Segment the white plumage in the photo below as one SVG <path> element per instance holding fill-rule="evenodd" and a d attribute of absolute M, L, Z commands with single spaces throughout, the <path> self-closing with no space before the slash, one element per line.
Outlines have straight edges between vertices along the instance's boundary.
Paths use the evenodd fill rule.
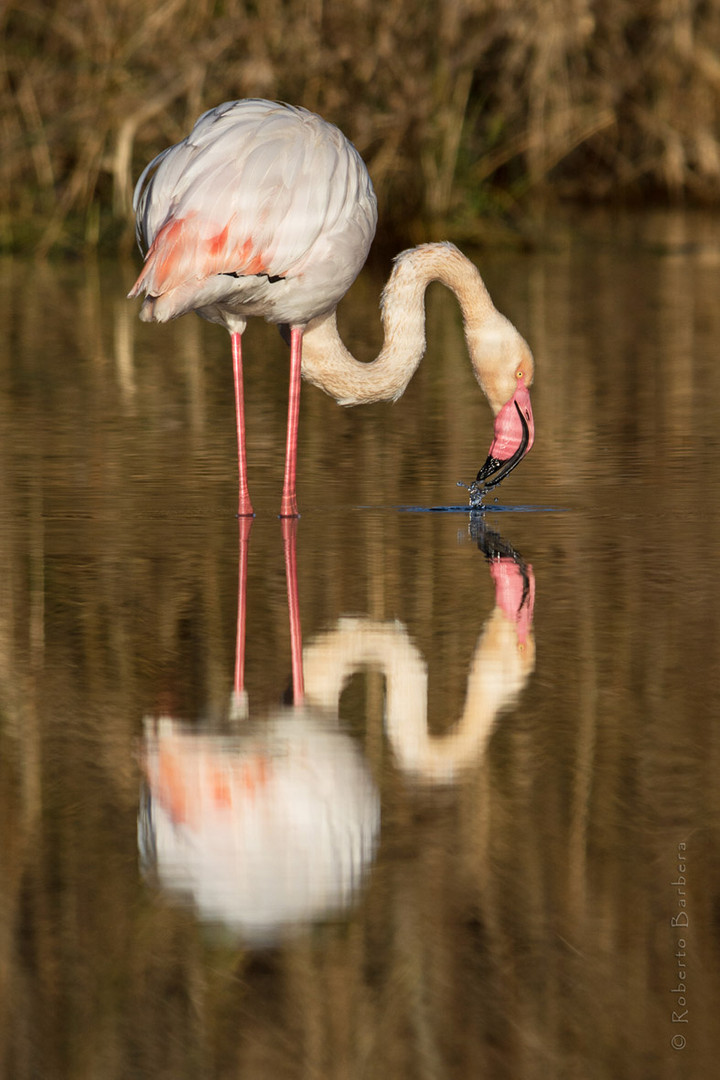
<path fill-rule="evenodd" d="M 248 316 L 260 316 L 271 322 L 297 326 L 335 307 L 365 263 L 377 222 L 376 199 L 366 167 L 357 151 L 337 128 L 304 109 L 253 99 L 226 103 L 204 113 L 186 139 L 157 156 L 139 178 L 134 197 L 139 242 L 148 251 L 146 265 L 130 295 L 147 292 L 140 318 L 163 322 L 193 310 L 235 332 L 243 330 Z"/>

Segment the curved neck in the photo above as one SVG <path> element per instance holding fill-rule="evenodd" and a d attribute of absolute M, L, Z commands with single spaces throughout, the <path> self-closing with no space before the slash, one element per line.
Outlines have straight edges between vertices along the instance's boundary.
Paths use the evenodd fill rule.
<path fill-rule="evenodd" d="M 384 290 L 381 304 L 384 339 L 381 351 L 374 361 L 366 363 L 356 360 L 344 345 L 338 333 L 334 310 L 309 322 L 303 334 L 302 375 L 345 406 L 400 398 L 417 368 L 425 352 L 425 290 L 435 279 L 452 290 L 460 303 L 469 351 L 475 372 L 495 411 L 504 403 L 504 398 L 496 404 L 492 390 L 492 374 L 483 363 L 483 342 L 512 334 L 520 336 L 496 309 L 476 267 L 451 243 L 420 245 L 399 255 Z"/>
<path fill-rule="evenodd" d="M 534 636 L 529 631 L 522 648 L 518 646 L 517 623 L 498 606 L 491 613 L 479 638 L 469 670 L 465 704 L 460 719 L 443 735 L 432 735 L 428 729 L 427 714 L 428 679 L 426 663 L 403 626 L 358 617 L 341 619 L 335 629 L 319 636 L 304 651 L 305 684 L 308 703 L 337 718 L 342 689 L 353 673 L 370 666 L 383 672 L 386 682 L 385 726 L 397 761 L 402 769 L 430 781 L 447 782 L 457 778 L 460 771 L 480 761 L 499 712 L 517 699 L 535 666 Z"/>

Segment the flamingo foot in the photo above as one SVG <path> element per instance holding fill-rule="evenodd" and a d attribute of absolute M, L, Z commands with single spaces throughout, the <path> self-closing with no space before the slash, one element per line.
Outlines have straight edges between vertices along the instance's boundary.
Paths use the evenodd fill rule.
<path fill-rule="evenodd" d="M 284 518 L 295 518 L 299 517 L 296 497 L 295 493 L 289 494 L 284 493 L 282 497 L 279 517 Z"/>

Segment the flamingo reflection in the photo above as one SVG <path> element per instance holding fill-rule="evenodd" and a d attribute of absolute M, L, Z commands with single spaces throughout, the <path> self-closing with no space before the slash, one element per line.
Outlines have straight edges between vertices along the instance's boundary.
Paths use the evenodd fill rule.
<path fill-rule="evenodd" d="M 533 570 L 511 546 L 481 521 L 473 522 L 474 535 L 487 558 L 495 587 L 495 606 L 480 635 L 469 670 L 465 705 L 461 716 L 452 729 L 442 736 L 429 735 L 427 718 L 427 665 L 403 625 L 361 618 L 341 619 L 334 630 L 316 639 L 304 653 L 307 700 L 336 717 L 342 689 L 354 672 L 370 667 L 385 675 L 386 691 L 385 728 L 399 768 L 405 772 L 430 783 L 456 782 L 460 774 L 480 761 L 498 715 L 518 698 L 534 667 L 535 651 L 532 627 L 535 587 Z"/>
<path fill-rule="evenodd" d="M 297 563 L 297 518 L 281 518 L 285 567 L 291 652 L 292 688 L 292 699 L 295 706 L 302 706 L 304 699 L 304 681 L 302 659 L 302 636 L 299 609 Z M 244 681 L 247 614 L 247 589 L 248 555 L 252 518 L 239 516 L 238 595 L 234 681 L 230 709 L 231 720 L 247 719 L 248 714 L 248 704 Z"/>
<path fill-rule="evenodd" d="M 535 665 L 532 626 L 534 587 L 532 568 L 497 534 L 478 524 L 476 538 L 487 559 L 495 586 L 495 605 L 480 635 L 470 667 L 464 711 L 452 729 L 442 737 L 429 735 L 427 720 L 427 666 L 403 625 L 361 617 L 343 620 L 302 649 L 298 603 L 295 518 L 282 521 L 292 653 L 293 705 L 255 723 L 250 719 L 244 676 L 247 611 L 247 566 L 251 519 L 240 519 L 238 618 L 234 682 L 226 733 L 217 734 L 166 716 L 145 721 L 143 756 L 146 790 L 140 814 L 139 836 L 145 865 L 167 892 L 189 896 L 202 919 L 225 924 L 254 943 L 270 942 L 287 930 L 342 910 L 352 904 L 374 855 L 380 821 L 379 793 L 357 742 L 339 728 L 339 703 L 343 688 L 353 673 L 372 666 L 384 674 L 386 683 L 386 731 L 397 765 L 406 773 L 429 783 L 455 783 L 463 771 L 481 761 L 497 715 L 518 697 Z"/>
<path fill-rule="evenodd" d="M 301 632 L 299 614 L 296 547 L 297 519 L 282 519 L 292 663 L 292 707 L 280 709 L 259 724 L 251 723 L 244 677 L 247 615 L 247 569 L 251 519 L 240 518 L 237 626 L 234 679 L 226 732 L 220 735 L 166 716 L 144 721 L 143 766 L 147 784 L 140 815 L 139 836 L 145 866 L 169 892 L 189 896 L 204 920 L 222 923 L 257 944 L 269 943 L 285 930 L 345 909 L 352 901 L 374 853 L 380 818 L 378 793 L 368 767 L 354 740 L 304 701 Z"/>
<path fill-rule="evenodd" d="M 278 713 L 240 736 L 207 734 L 167 717 L 145 723 L 144 764 L 149 792 L 141 813 L 141 843 L 146 867 L 152 868 L 164 889 L 190 896 L 203 920 L 222 923 L 256 942 L 271 941 L 283 930 L 340 911 L 351 903 L 374 852 L 379 820 L 379 800 L 369 770 L 351 738 L 330 729 L 305 709 Z"/>

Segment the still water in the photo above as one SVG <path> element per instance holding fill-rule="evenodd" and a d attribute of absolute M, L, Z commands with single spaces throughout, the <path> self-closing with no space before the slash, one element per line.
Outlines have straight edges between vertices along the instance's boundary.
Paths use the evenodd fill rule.
<path fill-rule="evenodd" d="M 134 266 L 0 263 L 0 424 L 0 1075 L 15 1080 L 54 1078 L 647 1077 L 714 1076 L 720 996 L 719 728 L 720 218 L 682 215 L 586 216 L 531 254 L 485 253 L 477 259 L 494 299 L 534 347 L 536 446 L 482 515 L 428 513 L 419 508 L 457 504 L 488 451 L 492 420 L 466 358 L 459 315 L 451 296 L 435 285 L 428 294 L 428 355 L 400 403 L 344 411 L 312 386 L 302 392 L 297 525 L 279 522 L 288 354 L 274 329 L 254 324 L 245 335 L 250 486 L 257 515 L 250 527 L 237 521 L 232 376 L 227 334 L 190 316 L 166 327 L 141 325 L 126 295 Z M 375 355 L 380 279 L 368 268 L 341 307 L 340 328 L 362 358 Z"/>

